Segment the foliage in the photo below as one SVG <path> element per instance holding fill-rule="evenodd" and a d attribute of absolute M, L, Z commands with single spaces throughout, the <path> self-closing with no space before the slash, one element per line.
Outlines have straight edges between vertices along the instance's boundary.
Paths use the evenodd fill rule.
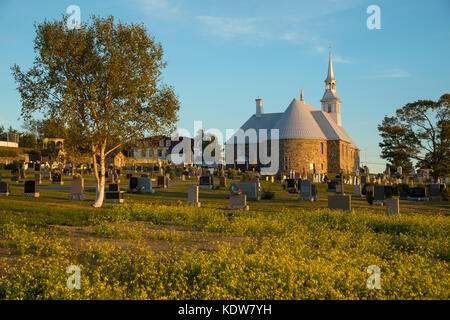
<path fill-rule="evenodd" d="M 407 104 L 403 107 L 396 110 L 396 117 L 385 117 L 382 123 L 378 128 L 383 139 L 380 145 L 382 149 L 381 157 L 388 160 L 395 166 L 403 164 L 405 167 L 411 163 L 411 159 L 418 160 L 418 167 L 434 169 L 432 173 L 435 180 L 439 176 L 444 176 L 450 172 L 450 94 L 443 94 L 438 101 L 422 100 Z"/>
<path fill-rule="evenodd" d="M 237 170 L 236 170 L 232 168 L 228 168 L 227 170 L 226 168 L 226 173 L 229 179 L 234 179 L 237 175 Z"/>

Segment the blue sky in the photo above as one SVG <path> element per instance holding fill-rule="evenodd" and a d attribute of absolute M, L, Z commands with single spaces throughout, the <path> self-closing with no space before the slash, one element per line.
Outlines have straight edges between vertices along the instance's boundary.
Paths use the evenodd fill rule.
<path fill-rule="evenodd" d="M 280 112 L 286 109 L 293 97 L 298 97 L 303 86 L 306 102 L 319 108 L 327 70 L 328 48 L 331 43 L 338 94 L 342 101 L 342 124 L 362 150 L 361 158 L 364 162 L 366 149 L 370 169 L 380 171 L 384 166 L 380 154 L 377 126 L 384 116 L 407 103 L 420 99 L 437 99 L 445 92 L 450 92 L 450 0 L 413 1 L 393 0 L 386 1 L 366 0 L 281 1 L 231 0 L 176 0 L 42 1 L 0 0 L 0 33 L 2 41 L 0 53 L 0 125 L 20 127 L 20 100 L 9 69 L 15 63 L 26 69 L 30 67 L 33 60 L 34 23 L 49 19 L 60 18 L 68 6 L 74 4 L 81 8 L 81 20 L 87 19 L 91 14 L 106 16 L 111 14 L 124 21 L 143 22 L 154 37 L 163 44 L 168 65 L 164 72 L 164 81 L 174 86 L 182 104 L 178 126 L 193 131 L 193 120 L 202 120 L 204 128 L 237 128 L 255 112 L 255 97 L 263 97 L 264 112 Z M 368 5 L 378 5 L 381 10 L 381 30 L 369 30 L 366 25 Z"/>

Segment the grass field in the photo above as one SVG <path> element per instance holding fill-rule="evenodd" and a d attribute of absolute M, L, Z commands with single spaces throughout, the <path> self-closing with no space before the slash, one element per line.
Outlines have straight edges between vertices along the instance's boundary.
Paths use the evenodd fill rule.
<path fill-rule="evenodd" d="M 350 213 L 330 212 L 327 208 L 326 185 L 319 185 L 319 201 L 314 203 L 297 201 L 297 196 L 283 191 L 280 184 L 263 182 L 262 187 L 276 192 L 273 200 L 248 201 L 250 212 L 224 210 L 228 196 L 228 190 L 200 190 L 201 208 L 186 207 L 187 185 L 174 186 L 151 195 L 125 194 L 126 205 L 105 204 L 103 208 L 93 210 L 90 206 L 95 196 L 94 192 L 86 192 L 87 201 L 67 201 L 68 191 L 39 190 L 40 199 L 22 198 L 23 184 L 11 184 L 13 196 L 0 198 L 0 299 L 432 299 L 448 299 L 450 295 L 449 258 L 450 206 L 448 202 L 422 202 L 400 201 L 401 215 L 397 217 L 384 217 L 384 207 L 370 206 L 364 199 L 353 199 L 354 212 Z M 381 270 L 381 289 L 369 290 L 365 284 L 369 275 L 366 271 L 370 265 L 377 265 Z M 81 290 L 69 290 L 66 285 L 69 275 L 66 271 L 70 265 L 78 265 L 81 271 Z M 9 181 L 8 173 L 3 171 L 3 179 Z M 86 179 L 86 185 L 93 185 L 93 179 Z M 66 176 L 66 185 L 70 185 L 70 178 Z M 348 186 L 347 192 L 351 193 L 352 187 Z"/>

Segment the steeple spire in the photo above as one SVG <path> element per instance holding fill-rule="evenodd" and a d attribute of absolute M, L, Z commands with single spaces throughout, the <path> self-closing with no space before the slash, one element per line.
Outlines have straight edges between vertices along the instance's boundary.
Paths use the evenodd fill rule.
<path fill-rule="evenodd" d="M 335 80 L 334 75 L 332 61 L 331 51 L 331 47 L 330 45 L 329 60 L 328 71 L 328 75 L 326 81 L 333 80 Z"/>
<path fill-rule="evenodd" d="M 301 90 L 300 100 L 303 101 L 304 101 L 304 97 L 303 88 Z"/>
<path fill-rule="evenodd" d="M 328 73 L 327 77 L 325 81 L 325 92 L 323 98 L 321 99 L 322 105 L 322 111 L 328 113 L 333 119 L 337 125 L 341 126 L 341 116 L 340 105 L 341 101 L 338 96 L 336 89 L 336 80 L 334 76 L 332 61 L 331 50 L 331 45 L 330 48 L 328 69 Z"/>

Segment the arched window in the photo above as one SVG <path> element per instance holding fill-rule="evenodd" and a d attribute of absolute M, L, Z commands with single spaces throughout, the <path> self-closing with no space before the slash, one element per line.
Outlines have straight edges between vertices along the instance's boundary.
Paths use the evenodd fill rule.
<path fill-rule="evenodd" d="M 320 150 L 321 154 L 324 154 L 324 145 L 322 141 L 320 144 Z"/>

